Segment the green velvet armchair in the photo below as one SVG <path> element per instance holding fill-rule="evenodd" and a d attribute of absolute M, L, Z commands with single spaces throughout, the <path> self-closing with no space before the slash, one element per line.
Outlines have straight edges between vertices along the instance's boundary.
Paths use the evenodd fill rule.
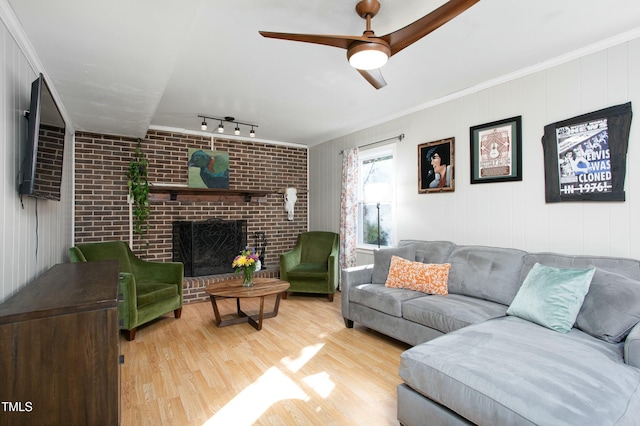
<path fill-rule="evenodd" d="M 328 294 L 329 301 L 334 301 L 332 300 L 337 287 L 339 276 L 339 235 L 331 232 L 314 231 L 299 234 L 295 247 L 290 251 L 280 255 L 280 279 L 290 283 L 289 292 Z"/>
<path fill-rule="evenodd" d="M 126 338 L 130 341 L 135 339 L 136 328 L 173 310 L 175 318 L 180 318 L 183 304 L 183 264 L 175 262 L 154 262 L 138 259 L 125 242 L 119 241 L 106 242 L 79 244 L 69 249 L 70 258 L 72 262 L 80 262 L 110 260 L 118 260 L 120 269 L 119 292 L 120 297 L 119 312 L 120 328 L 125 332 Z"/>

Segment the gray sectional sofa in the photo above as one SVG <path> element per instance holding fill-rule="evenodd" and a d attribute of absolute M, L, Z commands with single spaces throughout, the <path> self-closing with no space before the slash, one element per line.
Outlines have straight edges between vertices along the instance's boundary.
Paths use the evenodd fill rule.
<path fill-rule="evenodd" d="M 341 276 L 342 310 L 347 328 L 358 323 L 412 345 L 401 357 L 399 371 L 402 382 L 398 387 L 398 421 L 404 425 L 640 425 L 640 267 L 640 261 L 622 258 L 533 253 L 514 249 L 477 246 L 461 246 L 445 241 L 405 241 L 400 242 L 397 248 L 379 250 L 374 253 L 374 264 L 344 269 Z M 523 318 L 510 307 L 522 287 L 531 286 L 532 278 L 527 277 L 536 264 L 561 270 L 595 268 L 585 296 L 574 304 L 579 312 L 569 332 L 560 332 Z M 384 287 L 392 255 L 425 263 L 450 264 L 447 295 L 431 295 L 412 290 Z"/>

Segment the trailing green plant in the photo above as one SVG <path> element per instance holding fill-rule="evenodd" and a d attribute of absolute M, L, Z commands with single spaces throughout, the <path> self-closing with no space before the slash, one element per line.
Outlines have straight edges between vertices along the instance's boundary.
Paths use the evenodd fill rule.
<path fill-rule="evenodd" d="M 128 180 L 127 183 L 131 199 L 133 204 L 134 224 L 134 232 L 143 236 L 148 231 L 149 227 L 148 220 L 150 215 L 150 211 L 148 195 L 149 195 L 149 188 L 147 172 L 147 167 L 148 163 L 141 148 L 140 139 L 135 150 L 134 157 L 130 162 L 126 175 Z"/>

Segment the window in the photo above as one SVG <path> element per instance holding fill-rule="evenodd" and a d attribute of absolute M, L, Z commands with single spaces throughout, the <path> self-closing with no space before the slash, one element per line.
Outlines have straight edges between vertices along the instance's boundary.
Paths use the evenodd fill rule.
<path fill-rule="evenodd" d="M 358 194 L 358 245 L 372 248 L 389 246 L 393 245 L 394 229 L 394 206 L 395 202 L 394 189 L 394 162 L 395 146 L 373 149 L 360 152 L 360 162 Z"/>

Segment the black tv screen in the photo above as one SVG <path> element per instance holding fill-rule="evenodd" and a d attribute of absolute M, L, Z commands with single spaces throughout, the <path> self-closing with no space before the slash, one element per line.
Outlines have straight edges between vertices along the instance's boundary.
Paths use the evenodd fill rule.
<path fill-rule="evenodd" d="M 61 113 L 42 74 L 37 78 L 32 84 L 32 88 L 29 112 L 27 116 L 28 124 L 26 154 L 22 167 L 22 181 L 19 186 L 19 194 L 60 201 L 63 164 L 63 160 L 66 125 Z"/>

